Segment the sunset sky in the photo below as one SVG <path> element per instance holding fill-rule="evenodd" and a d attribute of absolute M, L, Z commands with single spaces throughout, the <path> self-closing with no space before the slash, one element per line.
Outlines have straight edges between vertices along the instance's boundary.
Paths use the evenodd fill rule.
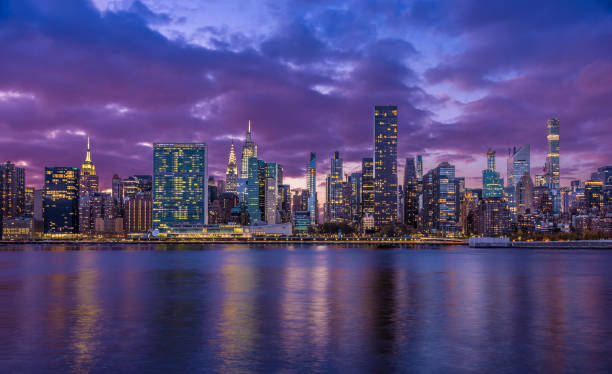
<path fill-rule="evenodd" d="M 112 175 L 152 174 L 152 142 L 203 141 L 209 145 L 210 174 L 223 178 L 232 138 L 239 154 L 250 118 L 261 158 L 284 165 L 286 181 L 294 187 L 305 186 L 304 170 L 311 151 L 317 152 L 320 183 L 329 169 L 329 158 L 337 149 L 345 162 L 345 172 L 360 171 L 360 159 L 372 156 L 374 104 L 399 105 L 399 163 L 401 176 L 405 157 L 423 154 L 425 172 L 445 160 L 456 165 L 456 175 L 466 177 L 467 186 L 481 187 L 481 170 L 485 168 L 487 148 L 497 150 L 497 166 L 505 178 L 507 148 L 531 143 L 533 174 L 542 172 L 546 150 L 546 120 L 552 116 L 560 119 L 562 186 L 572 179 L 585 179 L 595 168 L 612 163 L 612 10 L 610 1 L 337 1 L 143 0 L 139 1 L 75 0 L 46 1 L 4 0 L 0 2 L 0 157 L 27 167 L 27 185 L 41 186 L 44 166 L 79 166 L 84 158 L 87 134 L 92 138 L 92 157 L 104 188 L 109 187 Z"/>

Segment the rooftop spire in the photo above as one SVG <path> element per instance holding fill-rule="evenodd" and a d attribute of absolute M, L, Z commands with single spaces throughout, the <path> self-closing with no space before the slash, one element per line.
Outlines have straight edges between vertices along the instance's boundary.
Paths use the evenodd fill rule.
<path fill-rule="evenodd" d="M 87 150 L 85 162 L 91 162 L 90 145 L 90 139 L 91 138 L 87 137 Z"/>
<path fill-rule="evenodd" d="M 249 120 L 248 123 L 248 131 L 250 134 L 251 130 L 251 120 Z"/>

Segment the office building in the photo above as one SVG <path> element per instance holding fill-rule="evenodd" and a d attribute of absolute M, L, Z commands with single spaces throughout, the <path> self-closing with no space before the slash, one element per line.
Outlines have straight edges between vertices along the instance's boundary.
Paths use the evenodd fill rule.
<path fill-rule="evenodd" d="M 499 198 L 485 198 L 479 203 L 477 220 L 478 232 L 479 235 L 488 237 L 499 236 L 507 234 L 509 230 L 509 214 L 506 203 Z"/>
<path fill-rule="evenodd" d="M 245 142 L 242 151 L 241 160 L 241 164 L 240 177 L 245 179 L 249 178 L 249 158 L 253 157 L 257 158 L 258 156 L 257 145 L 252 141 L 251 130 L 251 122 L 249 119 L 248 126 L 248 130 L 246 134 Z"/>
<path fill-rule="evenodd" d="M 523 215 L 532 213 L 533 209 L 533 197 L 534 185 L 529 174 L 524 174 L 517 184 L 515 190 L 517 214 Z"/>
<path fill-rule="evenodd" d="M 208 214 L 208 149 L 206 143 L 154 143 L 153 152 L 153 213 L 152 226 L 155 234 L 160 233 L 164 235 L 170 233 L 174 230 L 186 227 L 200 227 L 207 224 Z"/>
<path fill-rule="evenodd" d="M 490 149 L 487 153 L 487 169 L 482 171 L 483 189 L 483 197 L 486 198 L 492 198 L 490 197 L 500 198 L 502 197 L 503 189 L 503 180 L 500 176 L 500 173 L 496 171 L 495 166 L 496 168 L 495 156 L 496 152 Z"/>
<path fill-rule="evenodd" d="M 318 224 L 318 205 L 316 187 L 316 153 L 311 152 L 309 162 L 307 166 L 307 174 L 308 204 L 307 209 L 310 213 L 309 216 L 312 224 Z"/>
<path fill-rule="evenodd" d="M 266 164 L 265 187 L 265 222 L 269 224 L 276 224 L 280 223 L 280 219 L 278 207 L 278 164 L 271 162 Z"/>
<path fill-rule="evenodd" d="M 398 112 L 397 106 L 388 105 L 390 106 L 375 106 L 374 115 L 374 212 L 375 227 L 379 228 L 385 225 L 394 224 L 397 220 L 397 193 L 398 189 L 397 166 Z"/>
<path fill-rule="evenodd" d="M 361 210 L 361 215 L 362 219 L 366 214 L 374 215 L 374 181 L 373 158 L 362 158 L 362 193 L 361 199 L 362 203 Z"/>
<path fill-rule="evenodd" d="M 331 158 L 330 163 L 330 168 L 328 193 L 326 201 L 329 216 L 326 222 L 337 223 L 344 221 L 345 217 L 344 201 L 343 196 L 343 164 L 338 151 L 336 151 Z"/>
<path fill-rule="evenodd" d="M 125 233 L 145 233 L 151 230 L 152 226 L 152 218 L 153 204 L 151 191 L 147 192 L 141 192 L 126 198 L 124 201 L 124 214 L 123 221 Z"/>
<path fill-rule="evenodd" d="M 23 216 L 25 212 L 25 169 L 18 167 L 9 161 L 4 164 L 0 164 L 0 220 L 3 218 L 17 218 Z"/>
<path fill-rule="evenodd" d="M 44 233 L 51 235 L 60 235 L 77 234 L 79 230 L 79 169 L 71 167 L 46 167 L 45 170 L 43 208 Z"/>
<path fill-rule="evenodd" d="M 407 158 L 404 173 L 404 223 L 409 226 L 416 229 L 418 226 L 419 204 L 419 182 L 414 158 Z"/>
<path fill-rule="evenodd" d="M 248 188 L 247 199 L 248 213 L 251 224 L 260 223 L 265 220 L 265 210 L 266 172 L 266 162 L 255 157 L 251 157 L 248 161 L 248 177 L 247 190 Z"/>
<path fill-rule="evenodd" d="M 455 167 L 444 161 L 434 169 L 430 170 L 423 178 L 423 202 L 422 217 L 423 229 L 433 232 L 437 232 L 450 233 L 455 231 L 457 227 L 457 200 L 456 196 L 457 190 L 457 186 L 455 180 Z"/>
<path fill-rule="evenodd" d="M 234 149 L 234 143 L 232 142 L 229 155 L 226 172 L 226 181 L 225 192 L 237 194 L 238 174 L 237 161 Z"/>

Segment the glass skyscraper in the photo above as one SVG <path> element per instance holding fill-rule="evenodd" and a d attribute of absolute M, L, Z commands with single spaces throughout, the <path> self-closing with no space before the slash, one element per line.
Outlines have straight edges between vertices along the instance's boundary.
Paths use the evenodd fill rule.
<path fill-rule="evenodd" d="M 404 173 L 404 223 L 416 229 L 418 225 L 419 203 L 419 183 L 415 166 L 415 158 L 407 158 L 406 161 Z"/>
<path fill-rule="evenodd" d="M 547 121 L 547 143 L 548 147 L 546 161 L 546 182 L 549 188 L 560 189 L 560 164 L 559 153 L 560 149 L 559 144 L 559 121 L 556 117 Z"/>
<path fill-rule="evenodd" d="M 247 193 L 247 205 L 250 222 L 251 224 L 264 221 L 265 217 L 265 206 L 267 165 L 265 161 L 257 159 L 256 157 L 250 157 L 248 160 L 248 170 Z"/>
<path fill-rule="evenodd" d="M 503 181 L 500 176 L 499 172 L 495 171 L 495 151 L 489 150 L 487 153 L 487 169 L 482 171 L 483 189 L 483 198 L 501 198 L 503 190 Z"/>
<path fill-rule="evenodd" d="M 310 159 L 307 168 L 307 188 L 309 192 L 308 203 L 308 210 L 310 214 L 310 218 L 311 224 L 316 224 L 318 221 L 318 207 L 316 187 L 316 154 L 312 151 L 310 154 Z"/>
<path fill-rule="evenodd" d="M 329 222 L 334 223 L 338 223 L 344 220 L 344 215 L 343 208 L 344 203 L 343 196 L 343 167 L 342 160 L 339 156 L 339 152 L 335 151 L 330 161 L 330 175 L 328 196 L 327 203 L 329 211 Z"/>
<path fill-rule="evenodd" d="M 520 180 L 526 173 L 530 176 L 530 145 L 527 144 L 517 150 L 516 147 L 511 150 L 509 148 L 509 153 L 507 161 L 507 186 L 505 190 L 507 195 L 506 197 L 508 205 L 510 217 L 514 222 L 516 219 L 517 208 L 516 203 L 516 186 Z"/>
<path fill-rule="evenodd" d="M 44 232 L 47 234 L 75 234 L 79 232 L 79 169 L 71 167 L 46 167 L 45 172 L 43 204 L 43 210 Z"/>
<path fill-rule="evenodd" d="M 375 106 L 374 115 L 374 216 L 375 226 L 379 228 L 385 225 L 394 224 L 397 220 L 398 213 L 397 208 L 398 181 L 397 174 L 397 165 L 398 111 L 397 106 L 390 105 L 386 106 Z"/>
<path fill-rule="evenodd" d="M 153 229 L 161 233 L 171 233 L 174 228 L 187 228 L 192 227 L 196 229 L 208 223 L 208 162 L 207 145 L 203 143 L 154 143 L 153 152 Z"/>

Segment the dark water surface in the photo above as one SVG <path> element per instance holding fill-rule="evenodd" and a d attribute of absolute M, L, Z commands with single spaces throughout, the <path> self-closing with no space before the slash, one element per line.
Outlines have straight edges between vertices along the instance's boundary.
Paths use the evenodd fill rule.
<path fill-rule="evenodd" d="M 303 373 L 308 372 L 519 373 L 603 373 L 612 371 L 612 252 L 583 250 L 489 250 L 464 248 L 375 250 L 364 248 L 314 246 L 276 247 L 247 247 L 239 245 L 191 246 L 46 246 L 0 246 L 0 373 L 100 372 L 149 373 L 267 372 Z"/>

